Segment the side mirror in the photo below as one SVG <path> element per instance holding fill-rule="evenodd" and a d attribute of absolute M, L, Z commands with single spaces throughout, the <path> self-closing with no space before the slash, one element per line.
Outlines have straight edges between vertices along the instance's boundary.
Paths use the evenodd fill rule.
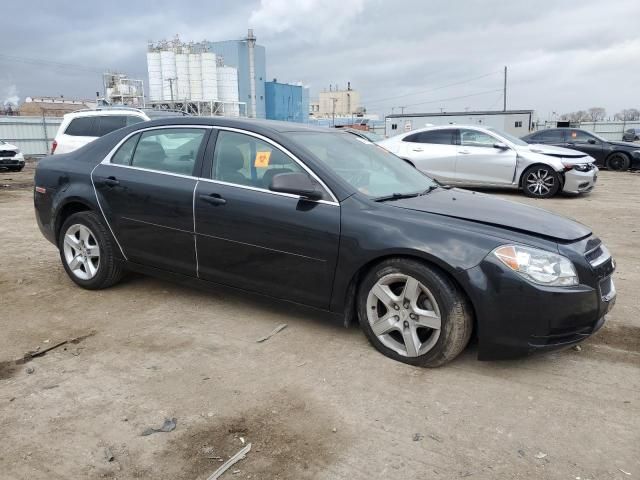
<path fill-rule="evenodd" d="M 591 144 L 596 144 L 596 140 L 591 138 L 589 140 L 588 138 L 588 143 Z"/>
<path fill-rule="evenodd" d="M 502 142 L 497 142 L 493 144 L 493 146 L 494 148 L 502 150 L 506 150 L 510 148 L 504 143 Z"/>
<path fill-rule="evenodd" d="M 271 191 L 298 195 L 306 199 L 313 200 L 319 200 L 323 197 L 323 193 L 319 185 L 306 173 L 281 173 L 273 176 L 270 183 L 269 188 Z"/>

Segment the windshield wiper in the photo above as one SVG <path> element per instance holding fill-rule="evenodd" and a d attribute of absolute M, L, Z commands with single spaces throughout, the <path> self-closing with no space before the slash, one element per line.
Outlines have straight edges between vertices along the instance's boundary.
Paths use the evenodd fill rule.
<path fill-rule="evenodd" d="M 432 185 L 425 190 L 419 194 L 420 196 L 425 195 L 430 193 L 434 190 L 440 187 L 437 185 Z"/>
<path fill-rule="evenodd" d="M 373 200 L 377 202 L 381 202 L 400 199 L 411 198 L 416 197 L 422 194 L 422 192 L 416 192 L 412 193 L 393 193 L 389 195 L 374 198 Z"/>

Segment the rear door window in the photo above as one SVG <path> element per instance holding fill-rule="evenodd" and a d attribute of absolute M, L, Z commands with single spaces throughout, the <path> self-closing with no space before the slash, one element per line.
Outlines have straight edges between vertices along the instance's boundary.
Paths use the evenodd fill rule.
<path fill-rule="evenodd" d="M 549 131 L 544 131 L 539 134 L 535 139 L 544 143 L 562 143 L 564 140 L 564 132 L 561 130 L 547 130 Z"/>
<path fill-rule="evenodd" d="M 97 136 L 101 137 L 116 130 L 132 124 L 129 120 L 133 118 L 138 118 L 138 117 L 114 115 L 106 115 L 98 117 L 97 130 Z"/>
<path fill-rule="evenodd" d="M 404 141 L 418 143 L 429 144 L 454 145 L 454 137 L 455 129 L 438 129 L 440 130 L 435 130 L 419 132 L 405 137 Z"/>
<path fill-rule="evenodd" d="M 168 128 L 166 129 L 157 129 L 143 132 L 133 154 L 131 165 L 135 167 L 192 176 L 197 157 L 207 130 L 194 128 Z"/>
<path fill-rule="evenodd" d="M 95 127 L 96 117 L 79 117 L 72 120 L 68 126 L 65 132 L 66 135 L 75 136 L 93 137 L 97 136 Z"/>

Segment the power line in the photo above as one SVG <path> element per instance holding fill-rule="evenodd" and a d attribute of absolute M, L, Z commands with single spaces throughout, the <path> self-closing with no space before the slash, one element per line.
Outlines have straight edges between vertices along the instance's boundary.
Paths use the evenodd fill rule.
<path fill-rule="evenodd" d="M 0 54 L 0 61 L 4 60 L 14 62 L 16 62 L 33 65 L 50 66 L 48 67 L 70 70 L 84 71 L 84 72 L 101 74 L 112 69 L 99 67 L 100 68 L 88 67 L 88 66 L 70 63 L 66 63 L 49 60 L 34 58 L 22 57 L 4 54 Z"/>
<path fill-rule="evenodd" d="M 404 108 L 408 107 L 429 104 L 436 103 L 446 101 L 466 98 L 483 95 L 498 92 L 502 92 L 502 88 L 496 89 L 465 95 L 445 98 L 434 100 L 405 105 Z"/>
<path fill-rule="evenodd" d="M 415 96 L 433 92 L 439 90 L 450 87 L 464 84 L 480 79 L 499 73 L 503 73 L 500 71 L 495 71 L 488 73 L 484 74 L 474 77 L 448 84 L 439 86 L 428 90 L 417 92 L 410 93 L 369 101 L 363 100 L 362 103 L 364 103 L 368 106 L 369 105 L 383 102 L 389 100 L 411 96 Z"/>

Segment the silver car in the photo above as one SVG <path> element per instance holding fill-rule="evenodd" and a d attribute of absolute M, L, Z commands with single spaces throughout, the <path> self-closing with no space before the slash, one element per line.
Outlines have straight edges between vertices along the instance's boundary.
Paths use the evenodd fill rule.
<path fill-rule="evenodd" d="M 522 189 L 526 196 L 542 198 L 552 197 L 559 192 L 577 194 L 591 191 L 596 183 L 598 171 L 593 158 L 581 152 L 563 148 L 544 145 L 531 145 L 511 135 L 489 127 L 454 125 L 421 128 L 376 143 L 411 163 L 417 168 L 443 183 L 452 185 L 474 187 L 498 187 Z"/>

